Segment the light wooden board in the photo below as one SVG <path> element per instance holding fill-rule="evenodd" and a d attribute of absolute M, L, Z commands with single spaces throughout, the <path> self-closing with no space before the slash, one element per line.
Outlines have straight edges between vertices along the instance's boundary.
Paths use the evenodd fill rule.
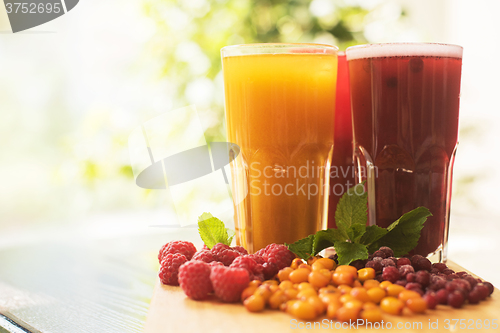
<path fill-rule="evenodd" d="M 207 301 L 195 301 L 188 299 L 180 288 L 162 285 L 158 280 L 152 299 L 145 327 L 145 333 L 183 332 L 189 333 L 193 332 L 216 333 L 223 332 L 260 333 L 295 332 L 300 331 L 300 326 L 305 328 L 306 322 L 299 321 L 285 313 L 278 311 L 267 310 L 261 313 L 250 313 L 240 304 L 225 304 L 212 299 Z M 447 306 L 440 306 L 435 310 L 428 310 L 425 314 L 415 315 L 396 316 L 384 315 L 384 322 L 390 322 L 390 324 L 385 324 L 384 328 L 389 329 L 388 325 L 392 325 L 392 330 L 400 326 L 403 332 L 420 332 L 424 331 L 441 332 L 453 332 L 469 330 L 460 328 L 460 323 L 468 328 L 472 323 L 476 332 L 483 330 L 478 328 L 479 319 L 483 324 L 486 319 L 491 321 L 496 318 L 497 330 L 490 329 L 486 331 L 495 331 L 500 330 L 500 291 L 496 288 L 491 297 L 477 305 L 467 305 L 460 309 L 453 309 Z M 316 326 L 318 332 L 335 326 L 335 322 L 321 321 L 325 318 L 318 318 Z M 380 330 L 360 326 L 356 332 L 375 332 Z M 449 261 L 448 266 L 456 271 L 466 270 Z M 429 330 L 429 323 L 437 322 L 438 329 Z M 457 326 L 453 330 L 454 319 L 463 320 L 457 322 Z M 448 319 L 450 329 L 445 328 Z M 308 332 L 315 329 L 303 329 Z M 345 324 L 343 329 L 348 329 Z M 341 329 L 337 323 L 337 328 Z"/>

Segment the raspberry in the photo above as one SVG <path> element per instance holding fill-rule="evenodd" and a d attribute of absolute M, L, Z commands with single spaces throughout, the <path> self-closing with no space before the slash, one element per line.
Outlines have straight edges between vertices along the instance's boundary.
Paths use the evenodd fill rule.
<path fill-rule="evenodd" d="M 378 250 L 379 251 L 375 251 L 373 254 L 373 258 L 379 257 L 383 259 L 385 259 L 387 256 L 385 252 Z"/>
<path fill-rule="evenodd" d="M 216 256 L 209 250 L 202 250 L 200 251 L 195 253 L 193 257 L 192 256 L 192 260 L 197 260 L 202 261 L 206 263 L 209 263 L 217 260 Z"/>
<path fill-rule="evenodd" d="M 427 304 L 427 308 L 430 309 L 435 309 L 438 303 L 436 296 L 436 295 L 432 290 L 431 292 L 427 292 L 423 297 Z"/>
<path fill-rule="evenodd" d="M 445 289 L 441 289 L 436 292 L 436 298 L 439 304 L 441 304 L 446 305 L 447 303 L 449 292 Z"/>
<path fill-rule="evenodd" d="M 393 266 L 394 267 L 396 266 L 395 262 L 393 260 L 386 258 L 388 259 L 383 259 L 381 262 L 382 266 L 385 267 Z"/>
<path fill-rule="evenodd" d="M 425 271 L 426 270 L 421 270 L 416 273 L 416 278 L 415 282 L 420 283 L 424 288 L 428 286 L 430 282 L 430 276 L 429 272 Z"/>
<path fill-rule="evenodd" d="M 240 246 L 236 246 L 232 247 L 232 249 L 238 252 L 243 255 L 247 255 L 248 253 L 246 249 L 244 247 Z"/>
<path fill-rule="evenodd" d="M 416 280 L 416 274 L 414 273 L 407 273 L 406 278 L 407 282 L 415 282 Z"/>
<path fill-rule="evenodd" d="M 180 286 L 188 297 L 195 300 L 201 300 L 207 298 L 208 296 L 213 290 L 212 284 L 210 278 L 211 269 L 210 265 L 202 261 L 196 260 L 187 262 L 180 267 L 179 270 L 178 278 Z"/>
<path fill-rule="evenodd" d="M 383 279 L 391 282 L 394 283 L 399 280 L 400 276 L 399 271 L 396 267 L 393 266 L 383 267 L 382 275 Z"/>
<path fill-rule="evenodd" d="M 464 296 L 459 291 L 456 291 L 449 293 L 447 300 L 447 304 L 453 307 L 454 308 L 460 308 L 464 302 Z"/>
<path fill-rule="evenodd" d="M 290 266 L 292 262 L 295 257 L 295 254 L 289 250 L 287 246 L 280 244 L 271 244 L 266 246 L 264 255 L 261 256 L 266 260 L 267 263 L 274 264 L 277 266 L 278 271 L 286 267 Z"/>
<path fill-rule="evenodd" d="M 258 280 L 263 281 L 264 279 L 263 268 L 262 264 L 257 263 L 252 256 L 248 255 L 243 255 L 238 257 L 233 261 L 229 267 L 233 268 L 233 267 L 246 269 L 248 271 L 250 280 Z"/>
<path fill-rule="evenodd" d="M 250 281 L 248 271 L 242 268 L 233 268 L 222 266 L 213 266 L 211 272 L 210 277 L 216 296 L 224 302 L 235 302 L 239 301 L 243 290 L 247 287 Z"/>
<path fill-rule="evenodd" d="M 178 273 L 179 267 L 183 264 L 188 261 L 184 255 L 177 253 L 171 254 L 173 253 L 168 253 L 163 257 L 159 273 L 159 278 L 163 284 L 171 285 L 175 286 L 179 284 L 178 281 Z"/>
<path fill-rule="evenodd" d="M 365 266 L 365 265 L 367 261 L 363 260 L 356 260 L 352 262 L 351 261 L 350 266 L 356 267 L 355 268 L 358 270 L 366 267 Z"/>
<path fill-rule="evenodd" d="M 214 254 L 218 261 L 222 262 L 225 266 L 229 266 L 233 261 L 233 260 L 241 255 L 240 253 L 234 250 L 230 247 L 226 245 L 221 243 L 217 243 L 212 249 L 211 252 Z"/>
<path fill-rule="evenodd" d="M 431 271 L 432 267 L 432 263 L 426 258 L 420 255 L 413 255 L 411 259 L 411 263 L 415 270 L 415 271 L 424 270 Z"/>
<path fill-rule="evenodd" d="M 436 268 L 437 269 L 441 272 L 445 269 L 447 269 L 448 268 L 446 264 L 442 263 L 434 263 L 433 265 L 432 263 L 432 268 Z"/>
<path fill-rule="evenodd" d="M 185 256 L 187 260 L 191 260 L 191 259 L 196 252 L 196 248 L 191 242 L 185 241 L 172 241 L 167 243 L 160 249 L 158 257 L 160 264 L 163 257 L 170 253 L 177 253 L 181 254 Z"/>

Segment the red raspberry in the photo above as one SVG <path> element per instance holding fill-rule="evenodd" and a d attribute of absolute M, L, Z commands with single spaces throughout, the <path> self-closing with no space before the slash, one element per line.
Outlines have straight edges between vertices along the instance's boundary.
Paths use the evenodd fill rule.
<path fill-rule="evenodd" d="M 210 278 L 211 269 L 210 265 L 202 261 L 196 260 L 195 260 L 184 263 L 179 269 L 178 279 L 181 288 L 189 298 L 196 300 L 201 300 L 207 298 L 208 296 L 213 290 L 212 284 Z"/>
<path fill-rule="evenodd" d="M 195 253 L 193 257 L 192 256 L 192 260 L 197 260 L 202 261 L 206 263 L 209 263 L 217 260 L 216 256 L 209 250 L 202 250 L 200 251 Z"/>
<path fill-rule="evenodd" d="M 383 268 L 382 275 L 383 279 L 391 282 L 394 283 L 398 280 L 399 280 L 400 276 L 399 270 L 396 267 L 392 266 L 388 266 Z"/>
<path fill-rule="evenodd" d="M 232 249 L 228 246 L 224 244 L 220 243 L 217 243 L 210 251 L 214 254 L 218 261 L 222 262 L 225 266 L 229 266 L 234 260 L 236 258 L 242 255 L 238 252 Z"/>
<path fill-rule="evenodd" d="M 163 258 L 160 269 L 159 274 L 160 279 L 163 284 L 172 285 L 178 285 L 178 273 L 179 267 L 187 261 L 186 257 L 184 255 L 177 253 L 171 254 L 173 253 L 167 253 Z"/>
<path fill-rule="evenodd" d="M 248 253 L 246 249 L 244 247 L 240 246 L 236 246 L 232 247 L 232 249 L 238 252 L 243 255 L 248 255 Z"/>
<path fill-rule="evenodd" d="M 181 254 L 185 256 L 187 260 L 191 260 L 191 259 L 196 252 L 196 248 L 191 242 L 185 241 L 171 241 L 166 244 L 160 249 L 158 257 L 160 264 L 163 257 L 170 253 L 177 253 Z"/>
<path fill-rule="evenodd" d="M 224 302 L 235 302 L 240 301 L 241 293 L 248 285 L 250 281 L 248 271 L 242 268 L 233 268 L 222 266 L 213 266 L 211 272 L 210 277 L 216 296 Z"/>
<path fill-rule="evenodd" d="M 248 271 L 250 280 L 258 280 L 263 281 L 264 279 L 263 268 L 262 264 L 257 263 L 252 256 L 248 255 L 243 255 L 238 257 L 233 261 L 229 267 L 233 268 L 233 267 L 246 269 Z"/>
<path fill-rule="evenodd" d="M 266 261 L 267 263 L 274 264 L 277 266 L 278 271 L 286 267 L 290 266 L 290 265 L 295 257 L 295 254 L 288 249 L 287 246 L 280 244 L 271 244 L 266 246 L 264 254 L 262 256 Z"/>

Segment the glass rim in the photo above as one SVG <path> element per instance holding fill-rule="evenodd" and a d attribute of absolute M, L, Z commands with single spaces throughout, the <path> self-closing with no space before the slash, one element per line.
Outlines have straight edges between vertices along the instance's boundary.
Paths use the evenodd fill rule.
<path fill-rule="evenodd" d="M 439 43 L 413 42 L 396 42 L 392 43 L 378 43 L 358 45 L 349 47 L 346 50 L 346 55 L 347 61 L 351 60 L 360 59 L 374 58 L 398 56 L 402 57 L 407 56 L 423 56 L 446 57 L 457 58 L 461 59 L 463 54 L 463 47 L 455 44 Z"/>
<path fill-rule="evenodd" d="M 226 57 L 244 55 L 273 54 L 336 54 L 340 49 L 336 46 L 328 44 L 312 43 L 252 43 L 250 44 L 243 44 L 231 45 L 221 48 L 221 57 Z M 305 49 L 309 51 L 309 52 L 299 52 Z M 295 48 L 296 52 L 292 52 Z M 314 50 L 316 52 L 310 52 Z"/>

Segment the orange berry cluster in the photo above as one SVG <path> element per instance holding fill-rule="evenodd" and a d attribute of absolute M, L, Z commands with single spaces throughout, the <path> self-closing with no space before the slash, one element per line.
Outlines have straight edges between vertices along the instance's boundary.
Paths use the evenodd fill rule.
<path fill-rule="evenodd" d="M 253 312 L 263 311 L 267 307 L 271 309 L 280 309 L 301 320 L 312 320 L 325 314 L 327 318 L 342 321 L 355 321 L 362 318 L 365 322 L 381 322 L 383 312 L 394 315 L 399 315 L 409 310 L 414 313 L 423 313 L 427 308 L 427 304 L 420 294 L 388 281 L 379 282 L 374 279 L 376 274 L 374 268 L 363 268 L 359 270 L 352 266 L 344 265 L 337 266 L 333 259 L 313 257 L 306 264 L 299 258 L 294 259 L 290 267 L 286 267 L 279 271 L 275 279 L 262 282 L 257 280 L 251 281 L 249 285 L 242 293 L 242 301 L 248 311 Z"/>

